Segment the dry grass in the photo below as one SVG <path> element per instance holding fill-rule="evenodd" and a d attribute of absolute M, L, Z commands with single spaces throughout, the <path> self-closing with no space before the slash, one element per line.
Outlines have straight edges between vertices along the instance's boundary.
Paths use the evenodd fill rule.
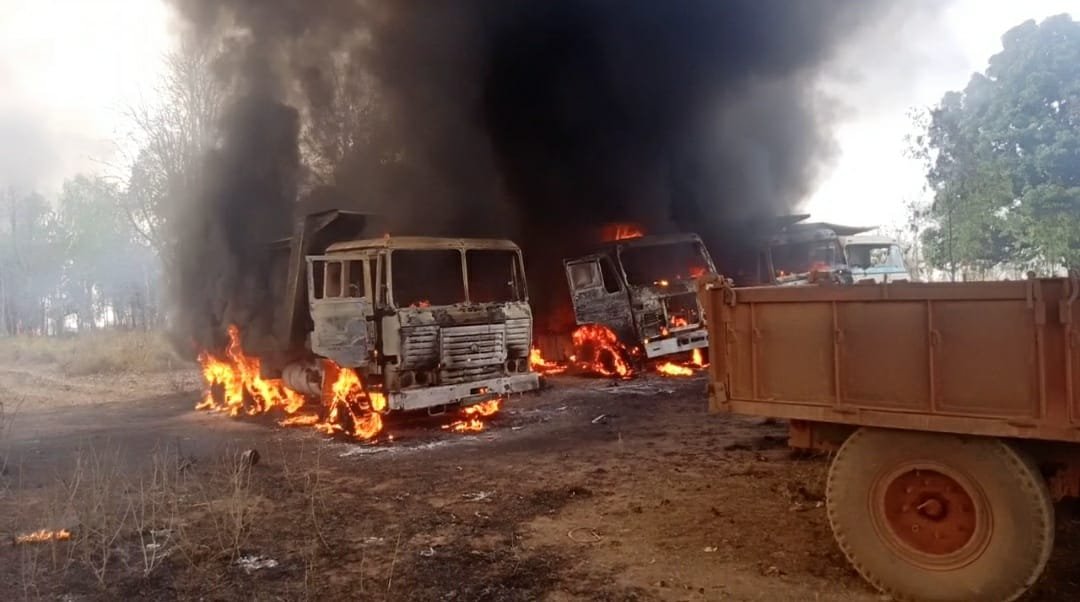
<path fill-rule="evenodd" d="M 55 364 L 68 376 L 130 372 L 143 373 L 167 371 L 191 365 L 176 355 L 163 333 L 138 331 L 118 331 L 108 330 L 74 336 L 56 337 L 31 337 L 21 336 L 0 338 L 0 363 Z"/>
<path fill-rule="evenodd" d="M 126 465 L 118 447 L 91 444 L 77 452 L 72 469 L 45 491 L 36 488 L 17 490 L 11 487 L 0 498 L 0 523 L 0 565 L 8 563 L 7 571 L 0 566 L 0 581 L 8 580 L 8 586 L 0 586 L 0 592 L 16 592 L 26 599 L 49 597 L 60 590 L 83 589 L 88 584 L 101 595 L 113 595 L 160 575 L 187 570 L 215 580 L 225 574 L 245 550 L 262 496 L 254 490 L 253 468 L 241 453 L 230 451 L 201 468 L 170 447 L 155 450 L 139 468 Z M 11 546 L 15 535 L 42 529 L 69 529 L 70 540 Z M 309 472 L 296 477 L 311 480 Z"/>

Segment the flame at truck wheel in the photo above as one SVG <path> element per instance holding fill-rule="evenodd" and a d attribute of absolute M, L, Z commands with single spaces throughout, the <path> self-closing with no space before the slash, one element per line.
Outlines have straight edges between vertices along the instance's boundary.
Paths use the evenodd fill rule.
<path fill-rule="evenodd" d="M 329 379 L 323 392 L 328 404 L 323 409 L 307 404 L 304 396 L 286 386 L 282 379 L 263 379 L 260 374 L 261 362 L 259 358 L 245 354 L 241 345 L 239 328 L 234 325 L 227 329 L 229 340 L 223 359 L 205 351 L 198 357 L 207 390 L 202 400 L 196 405 L 196 409 L 223 412 L 231 416 L 264 414 L 279 409 L 288 416 L 278 423 L 283 426 L 310 426 L 327 434 L 342 434 L 362 440 L 374 438 L 383 428 L 381 413 L 387 409 L 387 399 L 381 391 L 366 390 L 358 374 L 353 369 L 341 368 L 328 361 L 324 367 Z"/>
<path fill-rule="evenodd" d="M 631 378 L 634 373 L 629 357 L 633 354 L 619 339 L 615 332 L 601 324 L 587 324 L 579 327 L 574 331 L 572 337 L 576 352 L 575 356 L 578 365 L 582 370 L 608 377 Z"/>
<path fill-rule="evenodd" d="M 259 358 L 246 355 L 241 346 L 239 328 L 232 324 L 227 331 L 229 341 L 226 347 L 224 360 L 204 351 L 198 357 L 207 390 L 201 403 L 195 409 L 222 411 L 236 417 L 242 412 L 252 415 L 264 413 L 278 407 L 288 414 L 295 414 L 304 404 L 304 396 L 286 387 L 281 379 L 265 379 L 260 376 L 261 364 Z M 221 387 L 220 401 L 214 397 L 213 387 Z"/>

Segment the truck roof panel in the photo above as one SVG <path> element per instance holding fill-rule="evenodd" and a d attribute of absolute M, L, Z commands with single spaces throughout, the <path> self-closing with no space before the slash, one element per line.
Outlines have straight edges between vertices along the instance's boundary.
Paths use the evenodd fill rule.
<path fill-rule="evenodd" d="M 423 236 L 389 236 L 387 237 L 338 242 L 327 247 L 327 254 L 372 249 L 407 249 L 426 250 L 449 249 L 470 249 L 509 250 L 516 251 L 520 249 L 513 241 L 502 239 L 430 237 Z"/>

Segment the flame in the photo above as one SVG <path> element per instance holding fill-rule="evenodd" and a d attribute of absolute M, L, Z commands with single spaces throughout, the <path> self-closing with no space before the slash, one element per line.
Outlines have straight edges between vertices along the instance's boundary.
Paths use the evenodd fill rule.
<path fill-rule="evenodd" d="M 482 418 L 487 418 L 494 415 L 500 410 L 502 402 L 502 398 L 497 398 L 462 408 L 461 413 L 462 419 L 443 426 L 442 428 L 456 432 L 479 432 L 484 430 L 485 424 Z"/>
<path fill-rule="evenodd" d="M 228 330 L 229 343 L 226 348 L 227 361 L 220 359 L 207 352 L 200 354 L 198 360 L 202 367 L 203 376 L 208 385 L 206 394 L 195 409 L 223 411 L 235 417 L 242 412 L 252 415 L 264 413 L 274 408 L 282 408 L 287 415 L 297 412 L 304 404 L 304 396 L 287 388 L 280 379 L 263 379 L 260 374 L 260 359 L 246 355 L 241 348 L 239 328 L 231 325 Z M 218 404 L 210 390 L 215 385 L 222 386 L 222 403 Z"/>
<path fill-rule="evenodd" d="M 665 376 L 679 377 L 692 376 L 696 370 L 707 368 L 708 364 L 704 360 L 703 355 L 700 349 L 693 349 L 689 362 L 683 363 L 679 363 L 668 361 L 658 364 L 655 367 L 658 373 Z"/>
<path fill-rule="evenodd" d="M 283 419 L 277 423 L 281 426 L 313 426 L 319 422 L 319 416 L 314 414 L 299 414 Z"/>
<path fill-rule="evenodd" d="M 323 372 L 331 379 L 328 387 L 324 387 L 324 395 L 329 397 L 329 411 L 324 421 L 314 424 L 315 428 L 328 435 L 345 434 L 361 440 L 372 439 L 383 429 L 382 413 L 388 408 L 384 393 L 377 391 L 366 391 L 359 376 L 354 370 L 338 367 L 330 361 L 326 361 Z"/>
<path fill-rule="evenodd" d="M 634 374 L 628 358 L 631 354 L 610 328 L 597 324 L 587 324 L 579 327 L 571 334 L 576 349 L 591 347 L 594 351 L 591 360 L 583 360 L 579 362 L 581 368 L 604 376 L 611 377 L 629 378 Z"/>
<path fill-rule="evenodd" d="M 71 534 L 67 529 L 51 530 L 42 529 L 29 533 L 15 537 L 15 544 L 39 543 L 51 541 L 61 541 L 71 539 Z"/>
<path fill-rule="evenodd" d="M 680 365 L 669 361 L 661 364 L 657 365 L 657 371 L 663 375 L 672 376 L 691 376 L 694 374 L 694 370 L 689 367 Z"/>
<path fill-rule="evenodd" d="M 429 300 L 420 300 L 420 301 L 413 303 L 408 306 L 411 308 L 428 308 L 432 306 Z"/>
<path fill-rule="evenodd" d="M 239 328 L 231 325 L 228 329 L 229 342 L 223 359 L 206 352 L 201 353 L 198 358 L 208 390 L 195 409 L 224 412 L 231 416 L 262 414 L 279 409 L 288 416 L 278 423 L 283 426 L 311 426 L 327 434 L 341 433 L 363 440 L 371 439 L 382 430 L 382 420 L 379 414 L 387 409 L 386 396 L 378 391 L 366 391 L 359 376 L 354 370 L 341 368 L 328 361 L 323 365 L 327 383 L 324 387 L 324 398 L 329 400 L 323 418 L 316 413 L 320 408 L 305 406 L 305 396 L 288 388 L 281 379 L 265 379 L 260 376 L 260 359 L 245 354 L 241 345 Z M 214 387 L 220 387 L 220 403 L 213 393 Z M 302 409 L 312 411 L 297 414 Z"/>
<path fill-rule="evenodd" d="M 540 349 L 532 346 L 529 359 L 531 368 L 536 372 L 544 374 L 559 374 L 566 371 L 567 366 L 545 360 L 542 356 Z"/>
<path fill-rule="evenodd" d="M 673 328 L 680 328 L 689 326 L 689 322 L 685 317 L 677 315 L 671 315 L 669 318 L 669 325 Z"/>
<path fill-rule="evenodd" d="M 641 226 L 634 224 L 624 223 L 626 224 L 612 224 L 605 227 L 601 237 L 605 241 L 615 241 L 642 237 L 645 233 Z"/>
<path fill-rule="evenodd" d="M 707 268 L 702 266 L 692 266 L 689 270 L 690 278 L 697 279 L 703 276 L 707 272 Z"/>

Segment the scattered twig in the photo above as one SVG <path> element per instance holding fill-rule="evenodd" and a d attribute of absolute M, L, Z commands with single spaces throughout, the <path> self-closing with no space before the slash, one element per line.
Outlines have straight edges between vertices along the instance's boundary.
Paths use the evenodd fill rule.
<path fill-rule="evenodd" d="M 396 541 L 394 552 L 392 557 L 392 561 L 389 573 L 388 581 L 387 586 L 387 592 L 390 592 L 392 585 L 394 570 L 396 565 L 396 561 L 398 554 L 401 535 L 399 531 Z"/>

